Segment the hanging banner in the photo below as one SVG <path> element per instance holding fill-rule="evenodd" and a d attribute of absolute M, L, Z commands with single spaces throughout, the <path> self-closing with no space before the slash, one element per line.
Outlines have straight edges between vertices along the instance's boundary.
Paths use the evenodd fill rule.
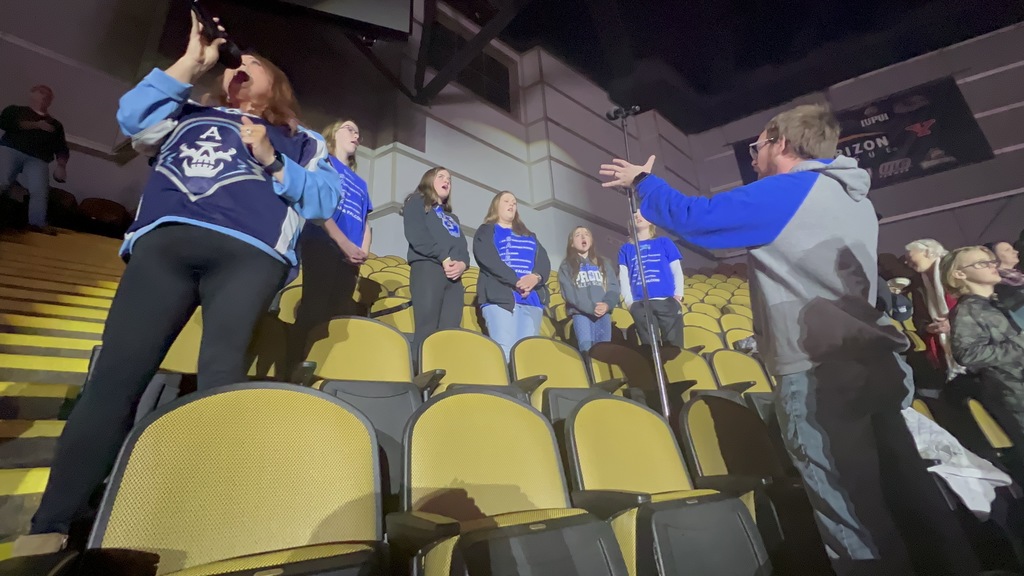
<path fill-rule="evenodd" d="M 940 172 L 992 159 L 994 155 L 986 138 L 977 123 L 954 79 L 949 77 L 891 95 L 867 104 L 835 113 L 842 127 L 837 153 L 856 158 L 860 166 L 871 172 L 873 190 Z M 744 184 L 752 182 L 758 177 L 752 167 L 749 145 L 757 140 L 756 136 L 733 145 Z"/>

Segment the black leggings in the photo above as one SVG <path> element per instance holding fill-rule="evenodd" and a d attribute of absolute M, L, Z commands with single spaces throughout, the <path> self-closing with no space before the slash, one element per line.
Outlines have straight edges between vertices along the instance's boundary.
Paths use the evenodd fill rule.
<path fill-rule="evenodd" d="M 304 359 L 310 347 L 309 339 L 311 331 L 335 316 L 357 314 L 356 306 L 352 298 L 359 276 L 359 268 L 347 262 L 341 250 L 332 238 L 319 226 L 308 224 L 300 237 L 303 278 L 302 294 L 296 312 L 296 319 L 289 343 L 289 367 Z"/>
<path fill-rule="evenodd" d="M 460 280 L 452 281 L 447 278 L 441 265 L 432 261 L 417 261 L 410 264 L 410 288 L 412 295 L 415 331 L 414 338 L 414 355 L 418 353 L 420 344 L 431 334 L 440 330 L 460 328 L 464 301 L 464 287 Z"/>
<path fill-rule="evenodd" d="M 103 350 L 98 358 L 91 377 L 68 420 L 56 448 L 49 481 L 32 524 L 31 533 L 68 533 L 71 523 L 87 514 L 90 497 L 111 471 L 120 448 L 132 426 L 135 408 L 174 340 L 198 305 L 202 305 L 203 329 L 199 361 L 198 388 L 203 389 L 246 381 L 245 355 L 256 324 L 268 308 L 289 267 L 257 248 L 222 233 L 186 224 L 158 227 L 138 239 L 109 311 L 103 335 Z"/>

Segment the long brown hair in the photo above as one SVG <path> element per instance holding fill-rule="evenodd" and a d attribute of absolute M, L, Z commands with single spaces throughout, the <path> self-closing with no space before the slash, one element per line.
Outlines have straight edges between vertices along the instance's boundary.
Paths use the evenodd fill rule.
<path fill-rule="evenodd" d="M 503 191 L 494 196 L 490 204 L 484 220 L 484 224 L 499 222 L 498 213 L 499 203 L 502 197 L 507 194 L 516 197 L 511 191 Z M 513 219 L 511 228 L 514 234 L 521 236 L 533 235 L 521 220 L 518 210 L 518 199 L 517 201 L 517 208 Z"/>
<path fill-rule="evenodd" d="M 608 279 L 604 273 L 604 260 L 598 253 L 596 246 L 593 241 L 593 234 L 591 230 L 584 226 L 580 225 L 572 229 L 568 236 L 565 261 L 569 263 L 570 269 L 570 278 L 574 283 L 579 274 L 580 269 L 583 260 L 574 246 L 574 236 L 578 230 L 586 230 L 591 236 L 591 246 L 588 251 L 587 262 L 597 267 L 602 271 L 603 287 L 607 290 L 607 283 Z"/>
<path fill-rule="evenodd" d="M 336 132 L 347 122 L 356 123 L 352 118 L 342 118 L 331 123 L 323 130 L 322 135 L 327 146 L 328 153 L 333 155 L 336 144 Z M 356 154 L 351 154 L 347 161 L 347 165 L 351 170 L 355 171 L 357 167 Z"/>
<path fill-rule="evenodd" d="M 271 95 L 260 116 L 269 123 L 276 126 L 288 127 L 292 135 L 296 132 L 300 123 L 298 119 L 299 113 L 299 107 L 291 84 L 284 72 L 269 60 L 253 52 L 246 52 L 246 54 L 256 59 L 269 73 L 271 81 Z M 230 107 L 237 107 L 237 103 L 231 102 L 222 82 L 205 100 L 212 100 L 221 106 Z"/>
<path fill-rule="evenodd" d="M 406 200 L 419 193 L 423 198 L 425 212 L 430 211 L 436 205 L 440 204 L 445 212 L 452 212 L 451 193 L 453 189 L 450 184 L 448 197 L 442 201 L 435 191 L 433 183 L 436 176 L 441 170 L 451 172 L 443 166 L 437 166 L 426 171 L 423 175 L 415 191 L 411 193 L 407 196 Z"/>

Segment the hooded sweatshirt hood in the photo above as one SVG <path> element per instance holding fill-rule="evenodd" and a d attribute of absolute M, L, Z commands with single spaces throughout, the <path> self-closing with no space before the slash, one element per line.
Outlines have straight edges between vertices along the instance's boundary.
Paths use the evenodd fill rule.
<path fill-rule="evenodd" d="M 856 159 L 841 155 L 831 160 L 825 159 L 807 160 L 796 165 L 791 172 L 813 172 L 836 181 L 854 201 L 859 201 L 865 199 L 870 189 L 871 179 L 867 170 L 859 167 Z"/>

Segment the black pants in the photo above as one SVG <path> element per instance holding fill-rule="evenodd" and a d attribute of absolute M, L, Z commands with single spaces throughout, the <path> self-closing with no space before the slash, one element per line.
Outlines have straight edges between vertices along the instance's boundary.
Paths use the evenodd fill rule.
<path fill-rule="evenodd" d="M 683 327 L 681 307 L 674 298 L 650 301 L 651 311 L 655 325 L 659 332 L 659 340 L 664 345 L 683 346 Z M 642 345 L 649 346 L 652 340 L 649 330 L 642 300 L 632 303 L 630 310 L 639 337 Z"/>
<path fill-rule="evenodd" d="M 199 361 L 198 388 L 203 389 L 246 381 L 245 355 L 255 326 L 267 309 L 286 272 L 287 266 L 261 250 L 218 232 L 190 225 L 174 225 L 157 228 L 139 238 L 112 303 L 103 334 L 103 348 L 89 382 L 68 419 L 56 449 L 49 480 L 39 508 L 32 521 L 32 533 L 67 533 L 72 522 L 88 512 L 89 498 L 108 475 L 133 422 L 135 408 L 175 338 L 200 304 L 203 308 L 203 330 Z"/>
<path fill-rule="evenodd" d="M 303 275 L 302 296 L 297 309 L 295 325 L 289 339 L 289 367 L 303 360 L 310 346 L 309 341 L 311 331 L 336 316 L 356 314 L 355 304 L 352 298 L 359 276 L 359 268 L 347 262 L 341 250 L 330 236 L 319 226 L 307 225 L 300 238 Z"/>
<path fill-rule="evenodd" d="M 461 282 L 448 280 L 441 265 L 431 261 L 418 261 L 410 264 L 410 286 L 414 316 L 415 331 L 413 344 L 416 351 L 425 338 L 436 331 L 459 328 L 461 323 L 464 294 L 464 288 Z"/>

